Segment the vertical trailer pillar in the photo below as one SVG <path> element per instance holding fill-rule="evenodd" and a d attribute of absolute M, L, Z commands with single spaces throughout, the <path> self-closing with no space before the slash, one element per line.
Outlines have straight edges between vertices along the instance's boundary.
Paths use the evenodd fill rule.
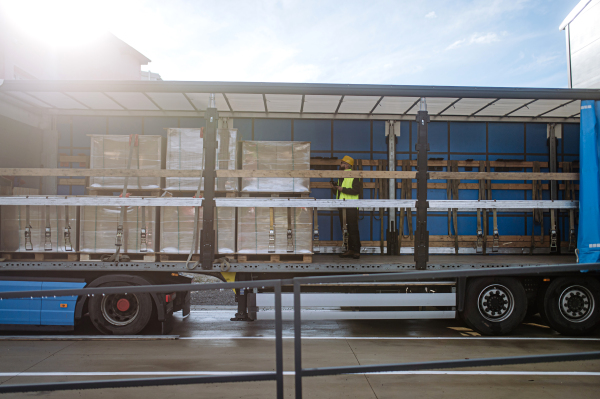
<path fill-rule="evenodd" d="M 548 124 L 547 126 L 549 154 L 549 173 L 557 173 L 557 138 L 561 138 L 561 130 L 562 125 L 558 124 Z M 551 222 L 550 229 L 550 252 L 559 252 L 560 244 L 560 240 L 558 232 L 558 217 L 556 209 L 550 209 Z M 550 192 L 551 200 L 555 201 L 558 199 L 557 180 L 550 180 Z"/>
<path fill-rule="evenodd" d="M 427 134 L 428 123 L 430 119 L 427 110 L 426 102 L 425 98 L 421 98 L 419 111 L 416 118 L 418 126 L 418 141 L 416 145 L 417 157 L 417 187 L 416 216 L 417 220 L 416 233 L 414 240 L 414 257 L 417 270 L 425 270 L 428 262 L 429 240 L 429 233 L 427 229 L 427 211 L 428 207 L 427 194 L 428 169 L 427 160 L 428 153 L 429 148 Z"/>
<path fill-rule="evenodd" d="M 40 167 L 47 168 L 57 168 L 58 164 L 58 146 L 59 136 L 56 115 L 51 118 L 51 125 L 49 129 L 42 130 L 42 144 L 41 163 Z M 40 194 L 49 195 L 56 195 L 57 193 L 58 177 L 47 176 L 45 177 L 40 177 L 41 182 L 40 186 Z"/>
<path fill-rule="evenodd" d="M 216 108 L 214 94 L 210 94 L 209 105 L 205 113 L 206 125 L 203 138 L 204 166 L 203 172 L 204 182 L 204 192 L 202 205 L 203 209 L 203 225 L 200 239 L 201 249 L 201 261 L 203 270 L 212 270 L 215 250 L 215 236 L 214 227 L 215 203 L 214 199 L 215 189 L 216 167 L 216 157 L 217 143 L 216 136 L 218 120 L 218 112 Z"/>
<path fill-rule="evenodd" d="M 395 157 L 396 137 L 399 136 L 400 128 L 400 121 L 388 121 L 386 124 L 386 134 L 388 141 L 388 171 L 395 171 L 395 167 L 396 161 Z M 398 240 L 398 232 L 399 228 L 396 228 L 396 208 L 388 208 L 388 229 L 386 233 L 387 235 L 387 255 L 399 255 Z M 393 179 L 389 179 L 389 199 L 395 199 L 396 189 L 396 180 L 392 178 Z"/>

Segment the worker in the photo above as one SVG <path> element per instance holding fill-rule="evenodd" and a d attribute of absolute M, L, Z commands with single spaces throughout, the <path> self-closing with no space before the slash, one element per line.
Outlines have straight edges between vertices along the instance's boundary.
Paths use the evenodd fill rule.
<path fill-rule="evenodd" d="M 348 234 L 348 247 L 346 252 L 339 256 L 343 258 L 350 258 L 359 259 L 361 245 L 358 224 L 358 217 L 359 215 L 357 206 L 348 208 L 339 208 L 339 213 L 340 223 L 342 230 L 342 234 L 344 231 L 343 210 L 346 209 L 346 223 Z M 359 199 L 360 189 L 360 179 L 348 177 L 338 179 L 337 184 L 332 180 L 332 189 L 336 195 L 336 199 L 355 200 Z M 340 161 L 340 169 L 346 171 L 351 171 L 354 164 L 354 159 L 347 155 Z"/>

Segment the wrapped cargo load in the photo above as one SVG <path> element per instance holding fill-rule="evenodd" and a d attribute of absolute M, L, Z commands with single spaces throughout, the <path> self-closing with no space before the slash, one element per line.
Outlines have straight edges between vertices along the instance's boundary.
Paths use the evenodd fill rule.
<path fill-rule="evenodd" d="M 193 237 L 195 207 L 161 207 L 160 253 L 183 254 L 190 254 Z M 217 208 L 216 226 L 217 246 L 214 253 L 225 254 L 231 254 L 235 253 L 235 208 Z M 199 238 L 203 223 L 203 208 L 200 207 L 198 229 L 198 236 Z M 199 239 L 195 253 L 198 254 L 200 248 Z"/>
<path fill-rule="evenodd" d="M 312 224 L 313 220 L 313 208 L 291 208 L 292 245 L 293 251 L 288 251 L 288 240 L 287 236 L 288 224 L 288 208 L 274 208 L 274 235 L 275 239 L 274 252 L 269 252 L 270 218 L 270 208 L 238 208 L 238 236 L 237 245 L 239 254 L 266 254 L 270 253 L 289 254 L 313 254 Z"/>
<path fill-rule="evenodd" d="M 87 206 L 81 207 L 80 226 L 80 252 L 93 253 L 112 253 L 116 250 L 115 241 L 121 207 L 109 206 Z M 145 207 L 129 206 L 126 210 L 123 225 L 123 244 L 120 253 L 155 253 L 156 207 Z M 146 245 L 143 244 L 142 230 L 145 226 L 146 229 Z M 145 225 L 143 223 L 142 212 L 143 208 L 145 212 Z"/>
<path fill-rule="evenodd" d="M 75 246 L 77 234 L 76 206 L 68 206 L 68 236 L 65 238 L 65 206 L 29 206 L 29 221 L 31 228 L 30 242 L 25 235 L 27 224 L 27 205 L 0 207 L 1 217 L 1 235 L 0 250 L 7 252 L 63 252 L 72 253 L 76 250 Z M 50 230 L 49 241 L 45 238 L 47 220 L 45 215 L 49 212 Z"/>
<path fill-rule="evenodd" d="M 310 170 L 310 142 L 264 141 L 246 141 L 242 143 L 242 170 Z M 310 192 L 310 178 L 242 178 L 242 192 Z"/>
<path fill-rule="evenodd" d="M 198 128 L 169 128 L 167 135 L 166 169 L 193 170 L 199 170 L 203 169 L 204 156 L 203 151 L 203 130 Z M 217 143 L 216 170 L 235 170 L 237 162 L 237 129 L 217 129 Z M 166 177 L 166 190 L 183 190 L 194 191 L 198 189 L 199 178 L 188 178 Z M 238 178 L 216 178 L 215 191 L 238 191 Z M 204 190 L 204 184 L 202 180 L 201 190 Z"/>
<path fill-rule="evenodd" d="M 122 135 L 91 135 L 90 169 L 126 169 L 129 155 L 130 136 Z M 134 146 L 130 169 L 158 170 L 162 169 L 163 151 L 163 136 L 147 135 L 137 135 L 137 142 L 132 142 Z M 90 187 L 98 189 L 122 189 L 125 181 L 125 177 L 90 177 Z M 128 189 L 159 189 L 161 185 L 161 177 L 129 177 L 128 182 Z"/>

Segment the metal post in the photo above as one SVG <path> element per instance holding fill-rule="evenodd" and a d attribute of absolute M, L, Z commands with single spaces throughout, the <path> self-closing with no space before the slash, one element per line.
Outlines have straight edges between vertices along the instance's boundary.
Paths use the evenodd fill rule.
<path fill-rule="evenodd" d="M 300 282 L 294 279 L 294 351 L 295 387 L 296 399 L 302 399 L 302 370 L 301 347 L 301 311 Z"/>
<path fill-rule="evenodd" d="M 428 150 L 427 127 L 430 119 L 427 110 L 426 102 L 425 98 L 421 98 L 420 107 L 416 118 L 418 125 L 418 141 L 416 145 L 417 157 L 417 199 L 416 203 L 417 221 L 414 250 L 414 257 L 417 270 L 425 270 L 428 262 L 429 238 L 429 233 L 427 230 L 427 210 L 428 206 L 427 197 L 427 183 L 428 179 L 427 162 Z"/>
<path fill-rule="evenodd" d="M 275 319 L 276 351 L 276 375 L 277 373 L 276 381 L 277 399 L 283 399 L 284 395 L 283 374 L 283 365 L 282 332 L 282 307 L 281 284 L 281 280 L 277 280 L 274 287 L 275 295 Z"/>
<path fill-rule="evenodd" d="M 557 153 L 556 130 L 557 124 L 549 124 L 548 127 L 549 160 L 549 173 L 557 173 Z M 551 242 L 550 247 L 550 252 L 558 252 L 560 247 L 558 231 L 557 226 L 558 222 L 557 217 L 557 211 L 554 209 L 550 209 L 551 222 L 550 231 L 550 238 Z M 555 201 L 558 199 L 557 182 L 556 180 L 550 180 L 550 190 L 551 200 Z"/>
<path fill-rule="evenodd" d="M 395 221 L 396 209 L 394 208 L 388 208 L 388 219 L 387 242 L 387 247 L 388 255 L 396 255 L 398 251 L 397 242 L 398 232 L 397 234 Z M 394 121 L 387 121 L 388 145 L 388 171 L 395 171 L 395 145 L 396 141 Z M 395 199 L 395 179 L 389 179 L 389 194 L 388 192 L 389 199 Z"/>
<path fill-rule="evenodd" d="M 214 258 L 215 244 L 214 222 L 215 206 L 214 196 L 215 192 L 216 162 L 216 155 L 217 143 L 216 136 L 218 120 L 218 113 L 215 103 L 215 95 L 210 93 L 209 102 L 209 106 L 205 113 L 206 127 L 204 130 L 203 144 L 204 158 L 204 197 L 202 205 L 203 209 L 203 224 L 201 238 L 201 258 L 203 270 L 212 270 Z"/>

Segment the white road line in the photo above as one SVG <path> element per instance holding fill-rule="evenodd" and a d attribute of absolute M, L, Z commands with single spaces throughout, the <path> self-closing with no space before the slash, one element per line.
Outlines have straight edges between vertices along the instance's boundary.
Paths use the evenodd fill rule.
<path fill-rule="evenodd" d="M 0 377 L 60 377 L 71 376 L 75 377 L 80 376 L 112 376 L 116 377 L 123 376 L 192 376 L 209 375 L 214 376 L 248 374 L 255 374 L 273 372 L 271 369 L 267 371 L 175 371 L 171 372 L 167 371 L 153 372 L 144 371 L 134 372 L 24 372 L 20 373 L 16 372 L 4 372 L 0 373 Z M 600 376 L 600 372 L 555 371 L 394 371 L 392 372 L 360 373 L 357 374 L 384 375 L 467 375 L 476 375 L 535 376 Z M 284 375 L 294 375 L 294 371 L 284 371 Z"/>

